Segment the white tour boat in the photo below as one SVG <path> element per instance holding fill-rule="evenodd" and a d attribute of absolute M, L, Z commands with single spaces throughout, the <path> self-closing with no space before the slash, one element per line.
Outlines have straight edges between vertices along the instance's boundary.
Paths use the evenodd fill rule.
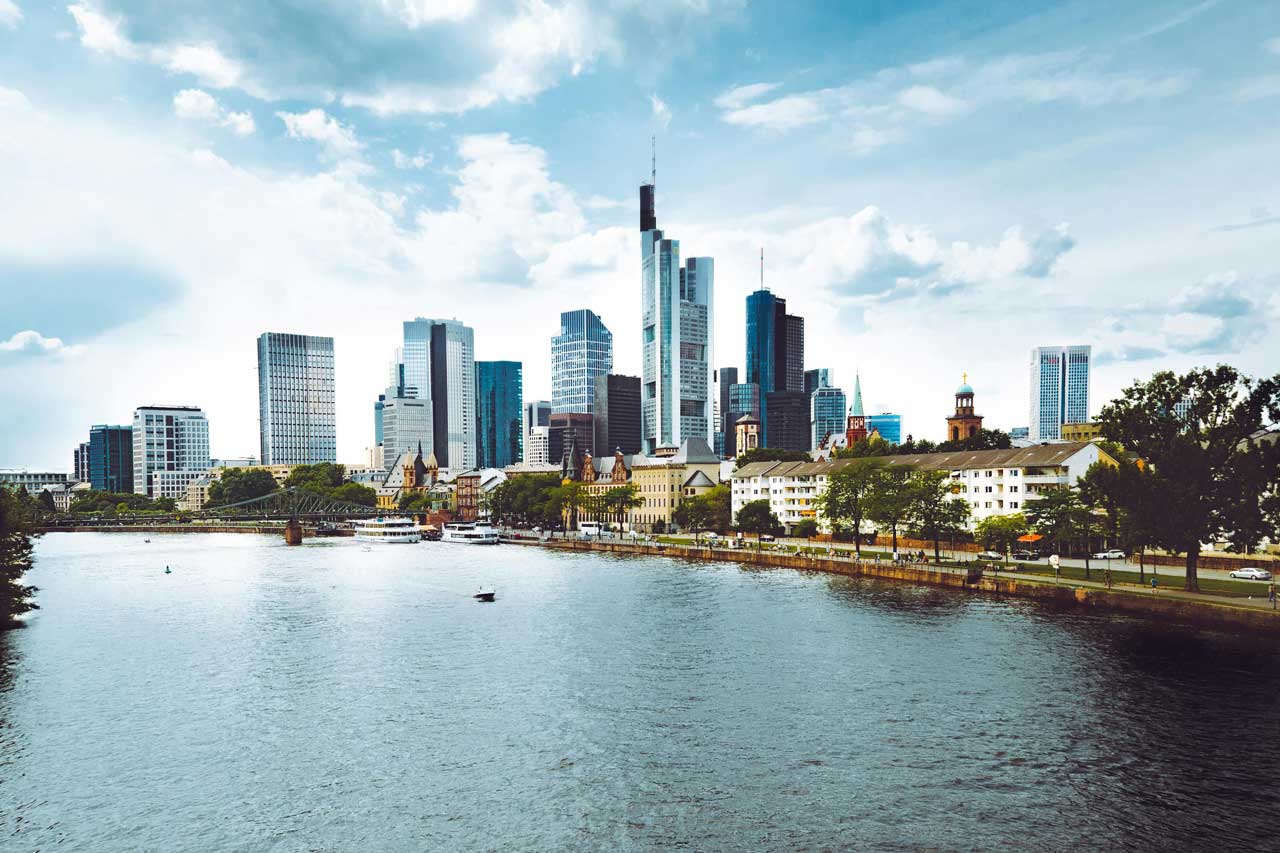
<path fill-rule="evenodd" d="M 470 544 L 477 544 L 494 545 L 499 544 L 499 536 L 487 522 L 456 522 L 446 524 L 443 529 L 442 542 L 460 542 Z"/>
<path fill-rule="evenodd" d="M 422 540 L 422 530 L 412 518 L 391 517 L 361 520 L 355 523 L 355 537 L 357 541 L 401 543 L 416 543 Z"/>

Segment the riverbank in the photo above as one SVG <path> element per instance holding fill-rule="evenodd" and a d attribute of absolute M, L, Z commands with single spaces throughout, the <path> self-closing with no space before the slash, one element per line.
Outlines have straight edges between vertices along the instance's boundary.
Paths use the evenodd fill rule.
<path fill-rule="evenodd" d="M 961 568 L 865 561 L 843 556 L 795 555 L 769 551 L 661 544 L 650 545 L 603 541 L 512 539 L 507 542 L 553 548 L 559 550 L 670 557 L 692 560 L 730 562 L 747 565 L 879 578 L 950 588 L 968 592 L 1033 599 L 1055 605 L 1119 610 L 1192 625 L 1265 632 L 1280 637 L 1280 614 L 1266 603 L 1265 594 L 1253 601 L 1211 596 L 1170 589 L 1149 590 L 1135 586 L 1107 586 L 1100 582 L 1074 580 L 1058 582 L 1016 573 L 990 571 L 981 566 Z"/>

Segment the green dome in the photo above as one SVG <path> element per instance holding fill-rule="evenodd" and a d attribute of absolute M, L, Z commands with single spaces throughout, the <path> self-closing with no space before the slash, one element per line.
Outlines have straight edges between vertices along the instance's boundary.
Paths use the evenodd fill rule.
<path fill-rule="evenodd" d="M 966 382 L 960 386 L 955 392 L 957 396 L 962 395 L 973 395 L 975 390 Z"/>

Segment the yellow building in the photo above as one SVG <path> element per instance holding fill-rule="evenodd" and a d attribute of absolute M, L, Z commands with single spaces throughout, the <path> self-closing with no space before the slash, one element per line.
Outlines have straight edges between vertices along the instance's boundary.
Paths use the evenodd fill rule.
<path fill-rule="evenodd" d="M 1090 441 L 1101 437 L 1100 425 L 1094 421 L 1087 423 L 1070 423 L 1062 424 L 1060 428 L 1060 435 L 1062 440 L 1071 442 Z"/>
<path fill-rule="evenodd" d="M 671 529 L 673 512 L 684 499 L 704 493 L 715 486 L 719 478 L 720 460 L 704 439 L 697 437 L 686 440 L 679 449 L 661 447 L 652 458 L 639 453 L 632 458 L 632 475 L 631 480 L 644 504 L 631 512 L 632 527 L 650 531 Z"/>

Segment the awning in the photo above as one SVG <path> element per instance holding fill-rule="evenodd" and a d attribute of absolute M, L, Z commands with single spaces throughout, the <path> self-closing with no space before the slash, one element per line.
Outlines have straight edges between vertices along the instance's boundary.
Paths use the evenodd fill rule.
<path fill-rule="evenodd" d="M 1029 533 L 1022 536 L 1018 537 L 1017 541 L 1022 542 L 1033 543 L 1039 541 L 1043 538 L 1040 534 Z"/>

